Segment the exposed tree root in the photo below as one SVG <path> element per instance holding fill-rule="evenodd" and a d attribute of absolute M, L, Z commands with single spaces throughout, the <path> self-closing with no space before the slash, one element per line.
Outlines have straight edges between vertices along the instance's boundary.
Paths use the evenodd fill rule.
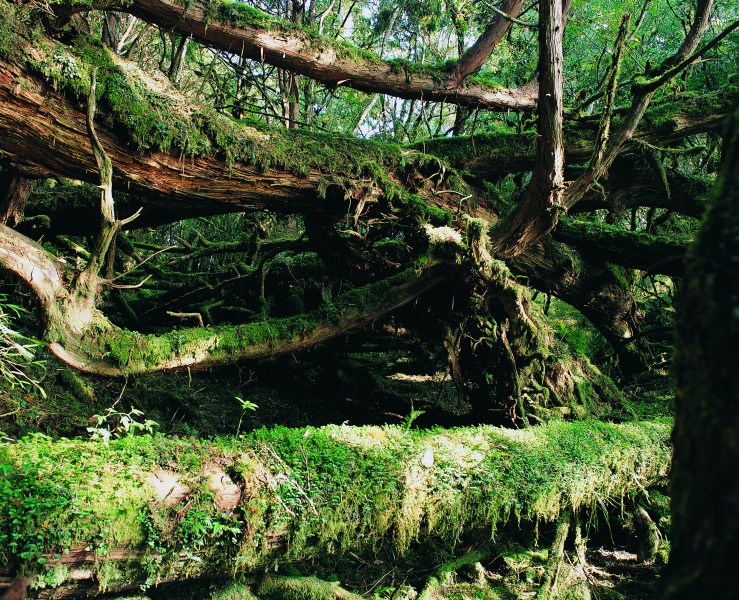
<path fill-rule="evenodd" d="M 549 550 L 549 554 L 545 574 L 536 596 L 536 600 L 548 600 L 554 597 L 559 573 L 565 560 L 565 543 L 568 537 L 570 530 L 572 517 L 572 513 L 568 511 L 563 511 L 558 520 L 554 540 Z"/>
<path fill-rule="evenodd" d="M 416 600 L 430 600 L 446 585 L 450 582 L 460 568 L 467 566 L 474 565 L 487 559 L 491 556 L 493 549 L 490 544 L 480 549 L 472 551 L 458 558 L 443 564 L 435 570 L 434 574 L 428 579 L 423 589 Z"/>

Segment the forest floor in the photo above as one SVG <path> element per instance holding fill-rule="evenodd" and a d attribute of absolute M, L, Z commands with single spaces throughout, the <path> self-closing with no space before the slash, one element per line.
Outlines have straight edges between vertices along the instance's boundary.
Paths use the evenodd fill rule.
<path fill-rule="evenodd" d="M 638 561 L 636 554 L 620 549 L 597 547 L 588 551 L 586 569 L 580 568 L 574 556 L 566 556 L 567 563 L 558 573 L 558 592 L 554 598 L 606 600 L 652 600 L 657 598 L 662 563 L 645 564 Z M 536 598 L 546 567 L 546 549 L 528 549 L 513 544 L 509 546 L 502 545 L 500 554 L 487 561 L 481 561 L 457 571 L 456 575 L 427 597 L 439 600 L 523 600 Z M 371 564 L 360 564 L 346 556 L 344 565 L 334 564 L 334 572 L 323 575 L 327 581 L 336 583 L 364 597 L 379 600 L 415 600 L 422 592 L 424 581 L 439 565 L 434 565 L 425 570 L 403 564 L 389 565 L 382 561 Z M 148 590 L 144 596 L 140 593 L 114 596 L 114 600 L 256 600 L 251 591 L 255 580 L 247 580 L 246 585 L 230 583 L 224 584 L 215 580 L 194 585 L 190 582 L 186 588 L 175 585 Z M 287 576 L 304 577 L 301 569 L 293 568 L 286 571 Z"/>

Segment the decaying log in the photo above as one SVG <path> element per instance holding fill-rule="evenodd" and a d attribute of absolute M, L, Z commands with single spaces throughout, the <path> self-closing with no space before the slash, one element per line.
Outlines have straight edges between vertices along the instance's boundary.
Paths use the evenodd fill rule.
<path fill-rule="evenodd" d="M 0 447 L 0 533 L 5 577 L 25 573 L 35 593 L 51 599 L 59 587 L 104 591 L 140 583 L 150 586 L 176 578 L 217 577 L 222 580 L 327 555 L 355 555 L 369 561 L 386 550 L 402 555 L 427 539 L 450 551 L 471 531 L 490 535 L 509 520 L 533 531 L 539 521 L 553 521 L 566 511 L 588 511 L 603 504 L 618 503 L 665 474 L 670 462 L 669 425 L 645 422 L 626 424 L 556 422 L 522 431 L 485 427 L 424 431 L 395 427 L 330 426 L 321 428 L 257 430 L 243 436 L 210 441 L 143 436 L 126 437 L 109 441 L 52 440 L 45 436 L 31 437 Z"/>

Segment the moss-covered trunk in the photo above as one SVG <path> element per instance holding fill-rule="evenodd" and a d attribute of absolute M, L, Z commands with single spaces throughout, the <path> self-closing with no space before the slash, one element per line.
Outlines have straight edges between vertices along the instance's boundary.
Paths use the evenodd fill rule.
<path fill-rule="evenodd" d="M 102 591 L 136 583 L 151 585 L 173 578 L 216 577 L 221 579 L 334 554 L 370 558 L 383 548 L 403 555 L 415 544 L 429 538 L 451 550 L 472 530 L 493 535 L 499 525 L 514 517 L 525 529 L 556 518 L 562 510 L 590 510 L 604 502 L 617 501 L 664 474 L 669 466 L 668 425 L 651 423 L 616 425 L 559 422 L 522 432 L 486 427 L 427 432 L 396 427 L 365 427 L 330 426 L 323 428 L 257 430 L 246 436 L 208 441 L 141 436 L 103 442 L 53 440 L 40 434 L 0 448 L 0 550 L 6 576 L 30 576 L 33 587 L 69 586 L 81 578 Z"/>
<path fill-rule="evenodd" d="M 735 111 L 725 144 L 723 164 L 710 208 L 698 239 L 689 256 L 678 327 L 676 367 L 678 375 L 677 413 L 674 437 L 676 463 L 673 475 L 673 546 L 664 598 L 736 598 L 735 563 L 736 542 L 739 537 L 739 480 L 734 474 L 739 463 L 739 371 L 736 357 L 739 344 L 739 157 L 739 111 Z"/>

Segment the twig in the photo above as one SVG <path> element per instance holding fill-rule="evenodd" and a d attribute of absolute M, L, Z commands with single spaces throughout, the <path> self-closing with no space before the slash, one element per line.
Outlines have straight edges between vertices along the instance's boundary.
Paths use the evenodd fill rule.
<path fill-rule="evenodd" d="M 516 18 L 506 13 L 496 6 L 487 2 L 484 2 L 485 5 L 495 13 L 512 22 L 523 26 L 536 29 L 539 27 L 538 24 L 534 23 L 527 22 Z"/>
<path fill-rule="evenodd" d="M 108 284 L 111 284 L 117 280 L 129 274 L 142 266 L 158 254 L 174 249 L 179 248 L 176 246 L 170 246 L 161 249 L 153 253 L 145 259 L 141 261 L 136 265 L 130 269 L 125 272 L 107 281 Z M 150 274 L 149 277 L 144 281 L 148 280 L 151 276 Z"/>
<path fill-rule="evenodd" d="M 167 315 L 179 318 L 196 318 L 200 327 L 204 327 L 204 322 L 201 313 L 197 312 L 180 312 L 166 311 Z"/>
<path fill-rule="evenodd" d="M 153 275 L 149 274 L 142 280 L 136 284 L 116 284 L 112 283 L 112 280 L 104 280 L 101 282 L 113 289 L 138 289 L 142 287 Z"/>

